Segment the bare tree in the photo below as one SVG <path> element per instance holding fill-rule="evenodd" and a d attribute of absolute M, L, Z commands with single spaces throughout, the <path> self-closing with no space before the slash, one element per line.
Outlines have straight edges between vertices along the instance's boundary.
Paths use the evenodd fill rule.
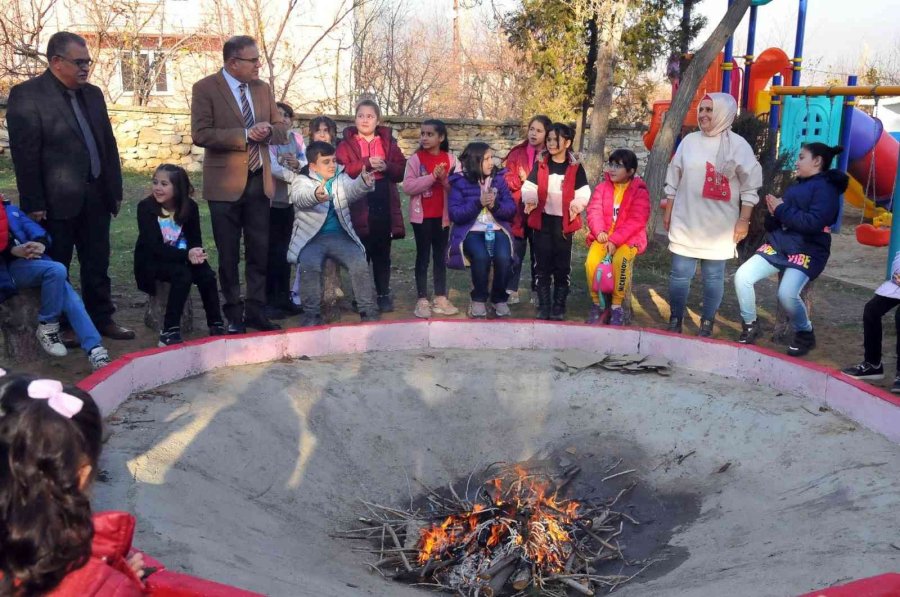
<path fill-rule="evenodd" d="M 675 144 L 675 140 L 681 130 L 682 124 L 695 94 L 708 68 L 727 40 L 731 36 L 750 6 L 751 0 L 733 0 L 726 13 L 707 40 L 691 61 L 681 80 L 680 84 L 658 133 L 650 153 L 645 171 L 645 178 L 651 197 L 652 215 L 648 224 L 648 230 L 652 233 L 656 228 L 659 203 L 662 197 L 667 165 Z"/>
<path fill-rule="evenodd" d="M 0 82 L 0 92 L 6 92 L 13 83 L 36 76 L 47 67 L 46 59 L 40 52 L 49 18 L 58 0 L 6 0 L 0 19 Z"/>
<path fill-rule="evenodd" d="M 614 84 L 613 80 L 620 45 L 625 26 L 625 19 L 629 3 L 629 0 L 592 0 L 587 7 L 592 17 L 599 25 L 596 75 L 591 123 L 588 146 L 589 150 L 585 156 L 585 166 L 592 180 L 597 183 L 602 172 L 601 164 L 605 156 L 605 142 L 612 106 Z"/>
<path fill-rule="evenodd" d="M 317 67 L 311 59 L 316 51 L 322 50 L 321 43 L 328 38 L 339 38 L 340 29 L 349 22 L 355 11 L 369 4 L 373 0 L 341 0 L 330 8 L 332 17 L 322 26 L 303 25 L 304 15 L 322 9 L 310 0 L 302 3 L 298 0 L 285 0 L 277 4 L 266 0 L 243 0 L 239 2 L 228 0 L 212 0 L 214 13 L 223 36 L 228 37 L 238 30 L 257 39 L 260 52 L 268 71 L 268 81 L 278 99 L 287 100 L 297 79 L 307 68 L 311 70 Z M 304 26 L 315 29 L 315 33 L 301 44 L 297 44 L 298 35 L 289 35 L 288 32 Z M 331 57 L 327 56 L 326 60 L 330 63 Z"/>
<path fill-rule="evenodd" d="M 96 60 L 91 77 L 104 87 L 110 100 L 116 102 L 125 94 L 130 94 L 132 105 L 147 106 L 155 92 L 169 93 L 168 74 L 181 58 L 195 51 L 203 49 L 205 26 L 184 29 L 177 26 L 167 14 L 165 0 L 93 0 L 80 3 L 80 8 L 91 28 L 89 38 L 96 46 Z M 120 76 L 120 85 L 113 85 L 115 76 Z"/>

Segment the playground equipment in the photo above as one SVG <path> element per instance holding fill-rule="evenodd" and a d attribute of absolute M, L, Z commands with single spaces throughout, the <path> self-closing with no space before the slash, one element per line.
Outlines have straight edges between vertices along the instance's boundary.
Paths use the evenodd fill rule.
<path fill-rule="evenodd" d="M 682 127 L 696 127 L 696 108 L 703 96 L 712 91 L 732 93 L 743 110 L 769 116 L 770 133 L 778 139 L 775 152 L 789 155 L 788 165 L 792 166 L 802 144 L 817 141 L 832 145 L 840 143 L 844 148 L 838 167 L 852 177 L 843 200 L 863 211 L 863 217 L 873 220 L 872 224 L 861 224 L 856 231 L 859 243 L 874 246 L 891 246 L 888 267 L 892 261 L 891 257 L 900 246 L 897 229 L 892 217 L 893 199 L 897 196 L 900 183 L 900 142 L 897 135 L 885 130 L 881 121 L 856 108 L 855 96 L 874 97 L 876 112 L 879 98 L 900 94 L 900 87 L 859 88 L 856 84 L 856 76 L 849 77 L 847 86 L 817 87 L 800 87 L 807 6 L 807 0 L 799 0 L 794 55 L 792 60 L 780 48 L 768 48 L 757 58 L 754 51 L 758 7 L 767 4 L 772 0 L 758 0 L 751 3 L 747 47 L 744 70 L 735 70 L 731 38 L 707 72 L 693 99 Z M 643 139 L 647 148 L 652 146 L 672 101 L 654 102 L 650 126 Z M 840 231 L 843 203 L 839 215 L 831 227 L 832 232 Z M 789 75 L 791 87 L 781 87 L 781 81 Z M 765 90 L 771 80 L 774 85 L 770 92 Z M 677 87 L 677 79 L 673 84 L 673 98 Z"/>
<path fill-rule="evenodd" d="M 835 114 L 834 105 L 843 97 L 844 108 L 837 123 L 841 131 L 840 142 L 847 149 L 841 157 L 840 167 L 850 173 L 854 180 L 844 198 L 864 210 L 864 214 L 878 219 L 873 225 L 862 224 L 856 228 L 857 241 L 872 246 L 889 246 L 886 277 L 890 278 L 892 257 L 900 247 L 900 221 L 893 220 L 888 210 L 893 208 L 900 193 L 900 143 L 883 129 L 881 122 L 854 108 L 856 97 L 880 97 L 900 95 L 900 86 L 856 86 L 856 76 L 849 76 L 847 86 L 815 87 L 781 86 L 778 76 L 771 91 L 773 96 L 799 96 L 806 99 L 807 122 L 812 114 L 813 98 L 823 98 L 817 104 L 824 105 L 831 102 L 831 114 Z M 777 133 L 779 126 L 780 101 L 773 101 L 773 108 L 769 119 L 770 131 Z M 819 140 L 810 136 L 822 131 L 815 126 L 820 121 L 813 115 L 811 125 L 804 130 L 804 141 Z M 786 114 L 793 119 L 793 113 L 788 113 L 788 106 L 797 104 L 785 103 Z M 891 228 L 878 227 L 889 223 Z M 786 135 L 782 129 L 782 139 Z M 830 117 L 837 121 L 837 116 Z"/>

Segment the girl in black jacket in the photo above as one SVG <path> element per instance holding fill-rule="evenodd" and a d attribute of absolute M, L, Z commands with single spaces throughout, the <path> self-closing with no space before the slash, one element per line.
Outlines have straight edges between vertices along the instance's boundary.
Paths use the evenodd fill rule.
<path fill-rule="evenodd" d="M 159 343 L 160 347 L 181 343 L 180 318 L 192 284 L 196 284 L 200 293 L 211 337 L 225 334 L 215 274 L 207 261 L 208 257 L 202 245 L 198 205 L 192 198 L 194 190 L 184 169 L 173 164 L 161 164 L 153 174 L 151 195 L 138 202 L 137 213 L 139 233 L 134 252 L 134 271 L 138 289 L 155 296 L 157 280 L 171 283 Z"/>

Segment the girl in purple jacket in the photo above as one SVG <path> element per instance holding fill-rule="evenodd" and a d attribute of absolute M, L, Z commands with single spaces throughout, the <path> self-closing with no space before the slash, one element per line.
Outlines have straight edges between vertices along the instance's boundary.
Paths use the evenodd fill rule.
<path fill-rule="evenodd" d="M 468 313 L 471 318 L 485 318 L 487 314 L 487 301 L 491 302 L 497 318 L 510 316 L 507 298 L 506 285 L 513 261 L 511 224 L 516 212 L 516 206 L 502 172 L 495 169 L 492 149 L 484 142 L 471 142 L 459 156 L 462 172 L 451 175 L 448 210 L 452 225 L 447 260 L 447 266 L 458 270 L 470 266 L 473 285 Z M 488 285 L 492 264 L 494 269 L 491 289 Z"/>

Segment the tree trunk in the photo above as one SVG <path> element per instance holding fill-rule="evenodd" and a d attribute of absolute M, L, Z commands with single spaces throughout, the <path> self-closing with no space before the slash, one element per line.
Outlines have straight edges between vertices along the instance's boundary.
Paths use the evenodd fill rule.
<path fill-rule="evenodd" d="M 599 41 L 597 50 L 596 75 L 588 150 L 584 155 L 585 168 L 592 184 L 598 184 L 602 171 L 602 164 L 605 157 L 605 138 L 607 133 L 612 103 L 613 77 L 620 44 L 625 25 L 625 17 L 629 0 L 608 0 L 603 13 L 597 15 L 598 25 L 603 28 L 599 31 Z"/>
<path fill-rule="evenodd" d="M 584 149 L 584 143 L 587 126 L 587 122 L 588 110 L 590 106 L 594 88 L 596 81 L 597 37 L 597 18 L 592 18 L 587 21 L 588 37 L 588 53 L 585 65 L 585 71 L 584 75 L 585 81 L 584 98 L 582 102 L 581 113 L 577 122 L 577 126 L 575 144 L 575 150 L 581 153 Z"/>
<path fill-rule="evenodd" d="M 41 288 L 26 288 L 20 290 L 18 294 L 0 304 L 0 332 L 3 336 L 4 354 L 7 363 L 20 364 L 32 362 L 41 358 L 44 354 L 35 335 L 41 303 Z"/>
<path fill-rule="evenodd" d="M 645 171 L 645 180 L 651 195 L 651 217 L 648 224 L 648 231 L 652 236 L 655 232 L 659 213 L 659 203 L 663 196 L 666 169 L 675 145 L 675 140 L 681 130 L 683 122 L 694 96 L 711 64 L 739 24 L 750 5 L 751 0 L 733 0 L 722 20 L 691 61 L 686 71 L 682 73 L 680 84 L 651 150 Z"/>

